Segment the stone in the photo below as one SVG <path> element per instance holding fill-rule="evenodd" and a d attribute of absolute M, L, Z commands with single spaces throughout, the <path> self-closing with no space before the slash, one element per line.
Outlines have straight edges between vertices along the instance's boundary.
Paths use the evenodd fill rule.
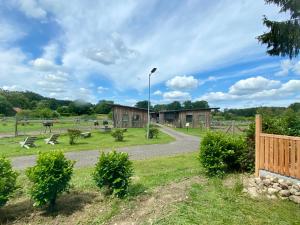
<path fill-rule="evenodd" d="M 295 184 L 291 187 L 297 190 L 298 191 L 300 191 L 300 186 L 296 184 Z"/>
<path fill-rule="evenodd" d="M 280 192 L 279 190 L 279 195 L 282 197 L 289 197 L 291 194 L 289 190 L 281 190 Z"/>
<path fill-rule="evenodd" d="M 250 189 L 249 187 L 247 191 L 249 195 L 253 198 L 259 197 L 258 196 L 258 194 L 255 187 L 250 187 Z"/>
<path fill-rule="evenodd" d="M 291 188 L 290 191 L 291 194 L 294 195 L 295 195 L 296 192 L 297 194 L 297 190 L 293 188 Z"/>
<path fill-rule="evenodd" d="M 292 195 L 289 197 L 289 201 L 290 200 L 298 204 L 300 204 L 300 196 L 296 196 Z"/>
<path fill-rule="evenodd" d="M 282 179 L 279 179 L 278 182 L 279 184 L 284 183 L 286 182 Z"/>
<path fill-rule="evenodd" d="M 265 179 L 264 181 L 263 179 L 263 184 L 266 186 L 270 186 L 271 184 L 271 183 L 270 179 Z"/>
<path fill-rule="evenodd" d="M 254 180 L 256 184 L 260 184 L 261 183 L 261 179 L 258 177 L 259 178 L 254 178 Z"/>
<path fill-rule="evenodd" d="M 300 191 L 298 191 L 293 194 L 296 196 L 300 196 Z"/>
<path fill-rule="evenodd" d="M 274 183 L 272 187 L 279 191 L 283 189 L 280 187 L 278 183 Z"/>
<path fill-rule="evenodd" d="M 277 183 L 278 182 L 278 178 L 276 177 L 271 177 L 270 180 L 272 183 Z"/>
<path fill-rule="evenodd" d="M 285 200 L 289 199 L 290 198 L 286 197 L 279 196 L 280 199 Z"/>
<path fill-rule="evenodd" d="M 280 191 L 274 188 L 268 188 L 267 191 L 269 195 L 273 195 L 278 192 Z"/>
<path fill-rule="evenodd" d="M 289 180 L 287 180 L 286 183 L 288 186 L 292 186 L 294 184 Z"/>
<path fill-rule="evenodd" d="M 280 183 L 280 187 L 285 190 L 289 189 L 289 187 L 285 182 L 281 182 L 283 183 Z"/>

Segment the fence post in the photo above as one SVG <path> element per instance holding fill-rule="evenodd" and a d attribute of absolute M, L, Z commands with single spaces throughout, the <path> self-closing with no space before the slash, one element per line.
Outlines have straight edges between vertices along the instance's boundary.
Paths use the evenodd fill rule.
<path fill-rule="evenodd" d="M 260 161 L 259 163 L 260 145 L 260 134 L 262 131 L 262 124 L 261 115 L 257 114 L 255 120 L 255 176 L 258 177 L 259 175 L 259 169 Z"/>

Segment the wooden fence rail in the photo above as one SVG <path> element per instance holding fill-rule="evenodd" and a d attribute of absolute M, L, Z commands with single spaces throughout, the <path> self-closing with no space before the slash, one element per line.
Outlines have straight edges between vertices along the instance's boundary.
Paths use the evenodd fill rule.
<path fill-rule="evenodd" d="M 256 155 L 255 164 L 255 172 L 256 176 L 259 176 L 259 170 L 265 170 L 283 175 L 288 176 L 295 178 L 300 179 L 300 137 L 296 137 L 281 135 L 270 134 L 262 133 L 262 123 L 261 116 L 257 114 L 256 119 L 256 123 L 255 146 Z"/>

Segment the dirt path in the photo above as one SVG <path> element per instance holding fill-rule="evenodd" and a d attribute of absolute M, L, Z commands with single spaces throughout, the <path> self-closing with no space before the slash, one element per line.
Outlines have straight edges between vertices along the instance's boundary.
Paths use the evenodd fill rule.
<path fill-rule="evenodd" d="M 153 191 L 150 196 L 143 196 L 139 197 L 136 201 L 137 203 L 133 209 L 124 209 L 121 213 L 116 216 L 107 224 L 112 225 L 132 225 L 147 224 L 151 224 L 161 216 L 166 213 L 170 210 L 170 206 L 175 203 L 184 201 L 188 199 L 187 191 L 192 184 L 199 183 L 205 183 L 207 179 L 199 177 L 192 177 L 194 178 L 189 178 L 177 183 L 172 183 L 165 186 L 161 186 Z"/>
<path fill-rule="evenodd" d="M 145 159 L 163 156 L 168 156 L 196 151 L 199 149 L 199 145 L 200 141 L 199 137 L 192 136 L 181 133 L 167 127 L 161 127 L 160 129 L 164 132 L 168 134 L 176 139 L 175 141 L 167 144 L 160 144 L 148 145 L 134 146 L 118 148 L 117 151 L 127 152 L 129 154 L 130 158 L 134 160 Z M 69 152 L 65 153 L 66 157 L 76 161 L 75 167 L 82 167 L 91 166 L 95 164 L 99 155 L 99 150 L 89 150 L 87 151 Z M 25 156 L 15 157 L 11 158 L 12 162 L 14 168 L 19 169 L 23 169 L 30 166 L 34 165 L 36 160 L 36 154 L 31 156 Z"/>

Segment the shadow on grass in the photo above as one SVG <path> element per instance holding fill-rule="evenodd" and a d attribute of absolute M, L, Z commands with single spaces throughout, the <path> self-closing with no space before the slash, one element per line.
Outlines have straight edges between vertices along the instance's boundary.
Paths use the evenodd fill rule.
<path fill-rule="evenodd" d="M 33 207 L 33 202 L 28 199 L 8 205 L 0 209 L 0 224 L 9 224 L 13 223 L 17 221 L 28 220 L 35 214 L 40 215 L 44 217 L 55 217 L 59 215 L 66 216 L 71 215 L 77 211 L 83 209 L 86 204 L 91 204 L 98 194 L 93 193 L 85 193 L 73 191 L 68 194 L 64 194 L 58 198 L 55 208 L 52 212 L 48 211 L 46 207 L 38 208 Z"/>
<path fill-rule="evenodd" d="M 139 195 L 144 194 L 147 189 L 143 184 L 139 183 L 135 183 L 135 184 L 130 185 L 128 189 L 128 196 L 131 197 L 135 197 Z"/>

